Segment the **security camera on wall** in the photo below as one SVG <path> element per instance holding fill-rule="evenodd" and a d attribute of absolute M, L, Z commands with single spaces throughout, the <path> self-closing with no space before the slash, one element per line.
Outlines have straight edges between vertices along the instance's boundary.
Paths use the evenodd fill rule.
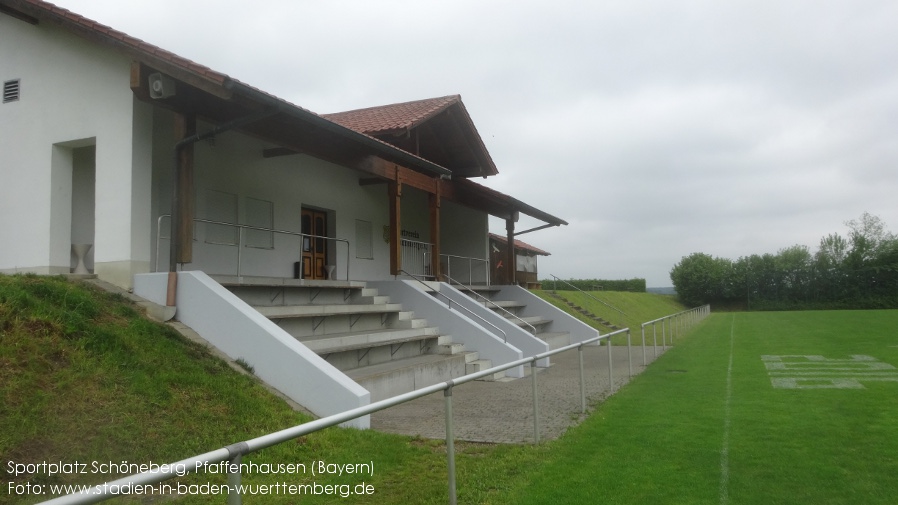
<path fill-rule="evenodd" d="M 174 80 L 167 76 L 160 73 L 154 73 L 148 76 L 149 86 L 149 93 L 151 98 L 156 99 L 163 99 L 175 95 L 175 84 Z"/>

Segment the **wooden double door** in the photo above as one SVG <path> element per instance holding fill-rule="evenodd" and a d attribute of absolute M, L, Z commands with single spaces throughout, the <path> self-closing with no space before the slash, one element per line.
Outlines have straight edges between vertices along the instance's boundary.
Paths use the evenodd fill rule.
<path fill-rule="evenodd" d="M 301 231 L 304 235 L 302 239 L 302 278 L 309 279 L 327 279 L 327 274 L 328 240 L 322 237 L 327 237 L 327 212 L 323 211 L 303 208 L 301 219 Z"/>

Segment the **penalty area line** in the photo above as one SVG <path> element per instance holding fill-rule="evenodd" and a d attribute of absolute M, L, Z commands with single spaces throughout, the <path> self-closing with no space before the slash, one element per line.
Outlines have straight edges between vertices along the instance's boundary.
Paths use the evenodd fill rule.
<path fill-rule="evenodd" d="M 732 395 L 732 376 L 734 345 L 734 335 L 735 313 L 731 322 L 730 343 L 730 351 L 727 371 L 726 388 L 724 406 L 724 417 L 723 436 L 721 452 L 720 467 L 719 504 L 726 505 L 729 501 L 729 492 L 728 488 L 729 476 L 729 443 L 730 421 L 730 407 Z"/>

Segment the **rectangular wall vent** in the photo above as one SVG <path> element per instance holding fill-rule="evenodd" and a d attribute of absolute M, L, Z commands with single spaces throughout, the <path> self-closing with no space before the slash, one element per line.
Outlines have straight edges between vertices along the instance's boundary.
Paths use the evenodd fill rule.
<path fill-rule="evenodd" d="M 13 80 L 5 81 L 3 85 L 3 103 L 7 103 L 19 100 L 20 94 L 20 80 L 18 79 Z"/>

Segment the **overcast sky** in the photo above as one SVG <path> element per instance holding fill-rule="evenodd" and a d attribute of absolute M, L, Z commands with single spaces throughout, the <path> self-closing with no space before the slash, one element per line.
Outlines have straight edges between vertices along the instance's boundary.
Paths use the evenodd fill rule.
<path fill-rule="evenodd" d="M 815 251 L 822 235 L 847 232 L 844 222 L 867 211 L 882 218 L 891 231 L 898 230 L 898 2 L 892 0 L 725 1 L 713 0 L 496 1 L 492 0 L 256 0 L 252 2 L 229 0 L 58 0 L 54 3 L 191 59 L 320 114 L 459 93 L 501 174 L 480 182 L 568 221 L 570 225 L 518 237 L 553 254 L 540 260 L 540 277 L 585 278 L 646 278 L 649 286 L 670 286 L 669 271 L 682 257 L 697 251 L 733 259 L 744 255 L 769 253 L 799 243 Z M 518 231 L 541 224 L 521 219 Z M 504 235 L 504 222 L 495 221 L 491 230 Z"/>

